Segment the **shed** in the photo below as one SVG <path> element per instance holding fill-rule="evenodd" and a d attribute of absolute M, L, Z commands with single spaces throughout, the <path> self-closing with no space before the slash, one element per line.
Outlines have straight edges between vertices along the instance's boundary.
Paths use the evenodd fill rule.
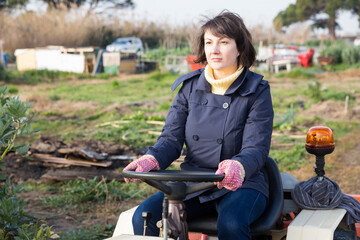
<path fill-rule="evenodd" d="M 60 46 L 49 46 L 44 48 L 24 49 L 17 49 L 14 54 L 15 54 L 17 63 L 17 67 L 19 71 L 29 70 L 34 69 L 40 70 L 44 69 L 58 71 L 81 73 L 92 71 L 88 68 L 93 68 L 94 54 L 94 48 L 67 48 Z M 85 53 L 91 53 L 90 56 L 86 56 Z"/>

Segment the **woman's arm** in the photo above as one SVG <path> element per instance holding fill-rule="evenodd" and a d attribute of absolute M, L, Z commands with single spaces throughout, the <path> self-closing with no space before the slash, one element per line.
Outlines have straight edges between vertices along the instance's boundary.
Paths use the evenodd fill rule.
<path fill-rule="evenodd" d="M 184 85 L 183 85 L 174 100 L 172 105 L 169 110 L 164 127 L 161 134 L 158 139 L 155 145 L 149 148 L 147 154 L 153 155 L 159 163 L 161 169 L 165 169 L 175 160 L 180 156 L 183 147 L 185 136 L 185 126 L 188 114 L 188 102 L 186 94 L 184 94 Z"/>
<path fill-rule="evenodd" d="M 244 129 L 242 146 L 240 153 L 232 157 L 233 160 L 238 160 L 243 165 L 246 174 L 246 178 L 248 178 L 254 173 L 260 170 L 264 165 L 269 153 L 273 126 L 273 119 L 274 115 L 270 91 L 270 86 L 267 84 L 262 86 L 258 93 L 255 93 L 255 100 L 250 108 Z"/>

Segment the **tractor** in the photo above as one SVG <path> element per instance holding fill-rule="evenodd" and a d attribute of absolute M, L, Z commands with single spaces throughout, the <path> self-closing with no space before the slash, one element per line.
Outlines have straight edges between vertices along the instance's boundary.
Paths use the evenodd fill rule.
<path fill-rule="evenodd" d="M 251 235 L 254 240 L 339 240 L 360 240 L 360 223 L 345 225 L 345 215 L 348 211 L 339 207 L 328 209 L 313 209 L 299 206 L 293 199 L 294 189 L 300 182 L 292 175 L 279 171 L 277 163 L 269 156 L 262 170 L 269 184 L 269 201 L 264 213 L 251 226 Z M 120 214 L 112 237 L 106 240 L 154 240 L 158 239 L 181 240 L 218 240 L 216 225 L 217 216 L 205 216 L 190 222 L 186 222 L 186 211 L 183 201 L 187 195 L 202 190 L 213 187 L 215 182 L 221 181 L 224 176 L 212 173 L 175 170 L 161 170 L 148 172 L 123 171 L 123 176 L 127 178 L 134 178 L 139 179 L 156 188 L 164 193 L 162 220 L 157 225 L 160 229 L 160 237 L 145 237 L 148 219 L 152 216 L 145 212 L 142 214 L 144 221 L 144 236 L 133 236 L 132 217 L 136 207 L 128 210 Z M 316 164 L 315 171 L 317 175 L 316 181 L 324 181 L 324 175 L 325 155 L 333 152 L 335 145 L 333 134 L 330 128 L 319 126 L 310 128 L 307 134 L 305 147 L 308 152 L 316 156 Z M 350 195 L 356 199 L 360 202 L 360 195 Z M 194 182 L 190 186 L 185 182 Z"/>

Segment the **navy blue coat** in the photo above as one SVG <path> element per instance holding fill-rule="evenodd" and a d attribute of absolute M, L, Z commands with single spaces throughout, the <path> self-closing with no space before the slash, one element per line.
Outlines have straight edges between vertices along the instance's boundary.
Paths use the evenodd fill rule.
<path fill-rule="evenodd" d="M 260 169 L 263 167 L 269 153 L 274 116 L 270 91 L 270 87 L 267 81 L 263 80 L 263 76 L 250 71 L 245 67 L 242 73 L 229 88 L 224 95 L 211 94 L 211 85 L 206 81 L 203 69 L 194 71 L 179 77 L 174 83 L 171 89 L 175 90 L 179 84 L 184 83 L 174 100 L 167 117 L 164 128 L 155 145 L 149 148 L 147 154 L 153 155 L 159 163 L 161 169 L 165 169 L 180 156 L 184 143 L 186 147 L 186 157 L 180 168 L 187 170 L 191 170 L 215 172 L 220 161 L 227 159 L 240 161 L 244 167 L 246 176 L 242 187 L 258 190 L 268 197 L 268 186 Z M 218 198 L 230 190 L 214 188 L 191 196 L 200 195 L 200 201 L 202 202 Z"/>

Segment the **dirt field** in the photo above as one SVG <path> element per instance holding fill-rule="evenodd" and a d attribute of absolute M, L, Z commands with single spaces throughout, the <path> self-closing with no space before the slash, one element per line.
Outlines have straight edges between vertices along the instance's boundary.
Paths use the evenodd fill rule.
<path fill-rule="evenodd" d="M 360 129 L 358 129 L 337 140 L 334 152 L 332 154 L 325 156 L 326 176 L 336 181 L 344 193 L 355 194 L 360 194 Z M 309 109 L 302 112 L 296 117 L 305 117 L 310 118 L 314 116 L 320 116 L 325 119 L 339 120 L 360 122 L 360 94 L 355 95 L 355 105 L 348 108 L 347 112 L 345 112 L 345 103 L 343 102 L 327 101 L 316 104 Z M 340 73 L 332 72 L 321 73 L 316 76 L 319 82 L 328 87 L 335 87 L 339 89 L 345 89 L 351 92 L 355 92 L 355 89 L 360 89 L 360 69 L 351 69 Z M 313 168 L 315 165 L 315 155 L 312 161 L 301 168 L 289 172 L 301 181 L 305 181 L 315 175 Z M 349 146 L 354 146 L 350 149 L 344 150 L 344 145 Z M 275 84 L 284 84 L 276 81 Z"/>
<path fill-rule="evenodd" d="M 96 224 L 116 223 L 118 215 L 122 211 L 139 203 L 140 202 L 131 200 L 120 202 L 113 202 L 106 205 L 94 204 L 91 208 L 91 212 L 84 213 L 74 210 L 72 214 L 66 213 L 63 209 L 51 208 L 44 208 L 41 203 L 38 195 L 51 194 L 47 193 L 34 191 L 22 193 L 21 197 L 27 201 L 26 209 L 31 215 L 39 217 L 47 217 L 52 216 L 48 223 L 53 226 L 53 230 L 58 231 L 66 231 L 79 226 L 90 227 Z M 340 186 L 344 193 L 360 194 L 360 130 L 359 128 L 338 140 L 334 153 L 326 157 L 326 176 L 336 181 Z M 43 84 L 36 86 L 27 86 L 23 88 L 21 98 L 36 102 L 33 107 L 35 111 L 50 111 L 54 109 L 63 114 L 69 113 L 83 109 L 95 109 L 98 107 L 97 103 L 89 102 L 81 102 L 73 103 L 63 100 L 54 101 L 50 102 L 46 99 L 33 94 L 34 88 L 45 89 L 50 86 L 47 84 Z M 345 107 L 344 103 L 332 102 L 322 102 L 303 112 L 298 116 L 321 116 L 328 119 L 340 119 L 346 121 L 360 121 L 360 96 L 355 96 L 356 100 L 355 105 L 348 109 L 347 113 L 344 112 Z M 324 83 L 330 87 L 338 84 L 340 88 L 350 87 L 353 89 L 360 89 L 360 70 L 349 70 L 342 74 L 334 73 L 325 73 L 317 76 L 320 82 Z M 40 167 L 35 164 L 27 164 L 17 159 L 18 167 L 12 164 L 9 168 L 13 169 L 9 176 L 16 182 L 32 179 L 31 181 L 41 181 L 40 176 L 44 173 L 45 169 Z M 111 151 L 124 154 L 136 155 L 137 153 L 127 146 L 118 146 L 83 140 L 79 140 L 77 146 L 87 146 L 94 151 L 101 152 Z M 306 180 L 314 175 L 313 169 L 315 158 L 300 169 L 289 172 L 300 180 Z M 104 109 L 103 111 L 108 111 L 116 109 L 123 114 L 132 114 L 131 110 L 120 104 L 115 104 Z M 272 83 L 272 87 L 285 87 L 291 84 L 290 80 L 279 80 L 275 79 Z M 345 144 L 353 148 L 345 150 L 341 146 Z M 74 81 L 74 86 L 84 83 L 84 81 L 78 82 Z M 93 85 L 101 81 L 90 81 Z M 134 76 L 126 76 L 124 79 L 132 78 Z M 51 116 L 55 118 L 61 118 L 61 116 Z M 56 144 L 61 144 L 61 141 Z"/>

